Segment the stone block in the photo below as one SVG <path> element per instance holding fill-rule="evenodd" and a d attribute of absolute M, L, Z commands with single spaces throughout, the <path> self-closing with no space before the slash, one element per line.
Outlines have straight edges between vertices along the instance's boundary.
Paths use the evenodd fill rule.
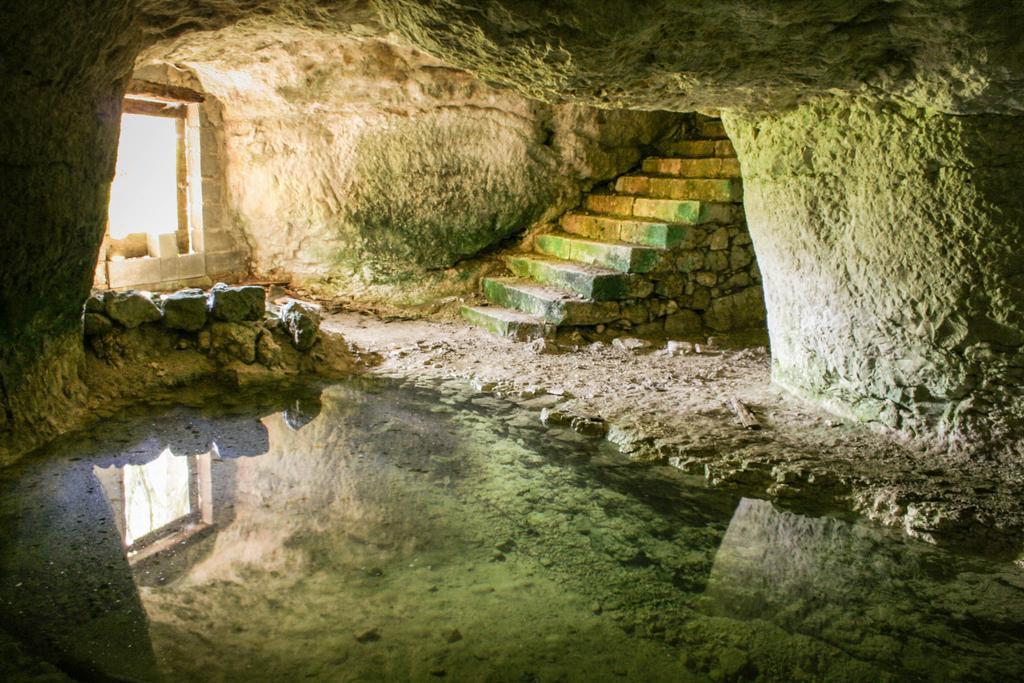
<path fill-rule="evenodd" d="M 215 252 L 207 251 L 205 254 L 207 274 L 214 276 L 239 275 L 244 274 L 247 270 L 245 255 L 240 250 L 226 252 Z"/>
<path fill-rule="evenodd" d="M 552 333 L 554 328 L 539 317 L 508 309 L 492 307 L 477 307 L 463 306 L 460 310 L 461 316 L 471 324 L 498 336 L 525 341 L 544 337 Z"/>
<path fill-rule="evenodd" d="M 632 215 L 634 197 L 629 195 L 595 194 L 591 194 L 586 197 L 585 206 L 587 210 L 597 213 L 624 216 L 628 216 Z"/>
<path fill-rule="evenodd" d="M 698 285 L 694 287 L 689 296 L 689 300 L 684 307 L 699 310 L 703 310 L 707 309 L 711 302 L 711 295 L 710 290 L 706 287 Z"/>
<path fill-rule="evenodd" d="M 676 267 L 681 272 L 687 273 L 696 271 L 704 268 L 706 259 L 705 252 L 697 250 L 680 252 L 676 260 Z"/>
<path fill-rule="evenodd" d="M 664 327 L 665 334 L 671 336 L 690 336 L 702 334 L 703 324 L 700 316 L 696 311 L 683 309 L 665 318 Z"/>
<path fill-rule="evenodd" d="M 161 278 L 159 259 L 144 257 L 107 262 L 108 284 L 112 289 L 159 283 Z"/>
<path fill-rule="evenodd" d="M 539 235 L 536 241 L 536 247 L 539 252 L 565 260 L 571 260 L 600 266 L 623 272 L 638 273 L 652 272 L 661 265 L 664 250 L 652 247 L 604 243 L 572 238 L 556 234 Z"/>
<path fill-rule="evenodd" d="M 161 302 L 164 314 L 164 326 L 171 329 L 194 332 L 203 328 L 207 321 L 207 297 L 201 289 L 187 289 L 163 297 Z"/>
<path fill-rule="evenodd" d="M 177 235 L 174 233 L 164 233 L 162 234 L 147 234 L 147 240 L 148 252 L 151 257 L 158 258 L 163 258 L 176 257 L 178 254 Z"/>
<path fill-rule="evenodd" d="M 731 251 L 729 259 L 730 263 L 730 267 L 734 270 L 739 270 L 747 267 L 753 260 L 753 254 L 749 247 L 741 246 L 734 246 Z"/>
<path fill-rule="evenodd" d="M 629 219 L 598 215 L 570 212 L 561 217 L 560 223 L 566 232 L 601 241 L 614 241 L 668 248 L 678 245 L 687 238 L 689 230 L 687 226 L 662 222 Z"/>
<path fill-rule="evenodd" d="M 738 272 L 729 277 L 722 285 L 724 289 L 729 290 L 736 289 L 749 286 L 751 283 L 751 279 L 747 272 Z"/>
<path fill-rule="evenodd" d="M 135 328 L 145 323 L 159 321 L 163 314 L 148 292 L 129 291 L 127 292 L 116 292 L 107 297 L 105 303 L 108 317 L 127 328 Z"/>
<path fill-rule="evenodd" d="M 729 266 L 729 258 L 725 252 L 719 251 L 711 251 L 706 258 L 706 267 L 711 270 L 717 272 L 725 271 Z"/>
<path fill-rule="evenodd" d="M 238 246 L 235 238 L 230 231 L 223 229 L 208 228 L 205 231 L 205 248 L 212 252 L 232 251 Z"/>
<path fill-rule="evenodd" d="M 309 350 L 316 342 L 319 336 L 320 314 L 319 306 L 295 300 L 289 300 L 280 310 L 280 319 L 291 337 L 293 345 L 301 351 Z"/>
<path fill-rule="evenodd" d="M 189 254 L 178 256 L 178 279 L 189 279 L 202 277 L 206 275 L 206 266 L 205 255 L 202 253 L 193 253 Z"/>
<path fill-rule="evenodd" d="M 737 159 L 724 159 L 716 157 L 700 158 L 667 158 L 651 157 L 644 160 L 642 170 L 646 173 L 680 176 L 690 178 L 740 178 L 740 171 Z"/>
<path fill-rule="evenodd" d="M 626 175 L 620 177 L 616 182 L 615 188 L 618 193 L 648 196 L 646 197 L 713 202 L 737 202 L 742 200 L 742 181 L 738 179 L 706 179 L 663 177 L 637 175 Z"/>
<path fill-rule="evenodd" d="M 83 331 L 85 336 L 102 336 L 113 329 L 113 322 L 105 315 L 95 312 L 86 312 L 83 317 Z"/>
<path fill-rule="evenodd" d="M 749 287 L 739 292 L 715 299 L 711 303 L 704 315 L 704 323 L 709 327 L 717 331 L 724 331 L 742 329 L 752 327 L 758 327 L 764 324 L 765 312 L 763 297 L 760 288 Z"/>
<path fill-rule="evenodd" d="M 626 298 L 635 288 L 630 281 L 634 279 L 623 273 L 570 262 L 544 259 L 528 256 L 512 256 L 507 259 L 508 268 L 519 277 L 531 279 L 541 283 L 565 289 L 586 298 L 596 300 L 612 300 Z"/>
<path fill-rule="evenodd" d="M 709 238 L 709 247 L 711 250 L 718 251 L 727 249 L 729 245 L 729 233 L 728 229 L 723 227 L 716 230 Z"/>
<path fill-rule="evenodd" d="M 263 287 L 257 286 L 249 286 L 231 287 L 223 283 L 218 283 L 211 290 L 208 304 L 209 312 L 214 319 L 226 322 L 236 322 L 248 320 L 261 320 L 265 313 L 265 303 L 266 293 Z"/>
<path fill-rule="evenodd" d="M 560 290 L 550 288 L 527 281 L 504 278 L 486 278 L 483 283 L 484 292 L 488 299 L 502 307 L 511 308 L 542 317 L 551 324 L 588 325 L 611 322 L 619 315 L 619 306 L 613 302 L 599 302 L 572 298 Z"/>
<path fill-rule="evenodd" d="M 253 363 L 256 358 L 256 344 L 261 328 L 254 324 L 250 324 L 231 322 L 214 322 L 210 329 L 210 347 L 218 362 L 225 364 L 235 360 L 239 360 L 247 364 Z"/>

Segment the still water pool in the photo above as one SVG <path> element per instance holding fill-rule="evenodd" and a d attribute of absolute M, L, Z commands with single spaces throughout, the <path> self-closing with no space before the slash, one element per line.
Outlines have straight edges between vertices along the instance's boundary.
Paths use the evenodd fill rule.
<path fill-rule="evenodd" d="M 1014 563 L 929 546 L 842 515 L 812 516 L 713 488 L 670 467 L 633 464 L 606 442 L 540 424 L 536 411 L 447 385 L 429 388 L 366 377 L 294 395 L 231 400 L 237 407 L 156 408 L 109 421 L 0 472 L 0 642 L 7 678 L 60 680 L 58 671 L 80 680 L 199 681 L 729 681 L 1010 681 L 1024 678 L 1024 569 Z"/>

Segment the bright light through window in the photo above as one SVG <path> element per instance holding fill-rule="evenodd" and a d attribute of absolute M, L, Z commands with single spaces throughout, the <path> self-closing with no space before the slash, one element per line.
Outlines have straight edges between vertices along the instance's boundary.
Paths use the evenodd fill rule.
<path fill-rule="evenodd" d="M 112 187 L 109 214 L 111 238 L 121 239 L 132 233 L 164 234 L 177 232 L 178 226 L 177 153 L 178 138 L 176 120 L 172 118 L 132 114 L 123 114 L 115 176 Z"/>
<path fill-rule="evenodd" d="M 126 528 L 126 545 L 131 545 L 138 539 L 191 513 L 188 458 L 174 456 L 169 449 L 165 449 L 158 458 L 144 465 L 129 465 L 124 467 L 124 493 Z"/>

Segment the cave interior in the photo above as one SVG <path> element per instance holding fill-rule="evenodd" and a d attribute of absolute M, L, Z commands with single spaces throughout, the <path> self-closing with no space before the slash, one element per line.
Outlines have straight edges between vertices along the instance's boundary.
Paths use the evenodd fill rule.
<path fill-rule="evenodd" d="M 233 676 L 335 680 L 563 680 L 608 676 L 638 680 L 1012 680 L 1024 669 L 1024 297 L 1024 6 L 980 0 L 668 1 L 166 0 L 35 1 L 0 7 L 0 199 L 0 491 L 5 677 L 23 680 L 226 680 Z M 440 558 L 448 551 L 499 588 L 495 595 L 464 585 L 449 604 L 407 602 L 406 631 L 369 608 L 390 595 L 382 577 L 416 556 Z M 306 577 L 301 600 L 343 624 L 345 644 L 328 639 L 303 663 L 276 646 L 245 664 L 249 630 L 282 628 L 282 643 L 297 643 L 302 628 L 275 621 L 273 603 L 298 624 L 307 616 L 280 575 Z M 587 512 L 560 464 L 499 474 L 495 465 L 573 456 L 589 462 L 620 458 L 628 478 L 589 464 L 581 470 L 604 510 Z M 510 603 L 525 562 L 545 575 L 502 631 L 492 632 L 482 614 Z M 462 625 L 418 651 L 419 619 L 452 623 L 453 604 L 467 605 Z M 382 540 L 375 550 L 308 540 L 333 529 Z M 97 581 L 119 605 L 71 623 Z M 578 606 L 587 625 L 557 667 L 549 663 Z M 116 567 L 107 573 L 38 566 L 61 556 Z M 202 620 L 237 649 L 237 662 L 197 635 Z M 381 472 L 389 467 L 445 478 L 435 489 Z M 535 649 L 494 644 L 538 623 Z M 833 609 L 854 626 L 855 644 L 825 625 Z M 457 506 L 436 491 L 477 476 Z M 451 530 L 406 507 L 453 511 Z M 250 605 L 251 623 L 229 628 L 231 605 Z M 473 535 L 488 537 L 486 564 L 471 563 Z M 72 515 L 90 519 L 99 531 L 74 539 Z M 936 626 L 931 641 L 914 634 L 913 619 Z M 367 654 L 394 634 L 397 649 Z M 565 539 L 581 529 L 585 551 Z"/>

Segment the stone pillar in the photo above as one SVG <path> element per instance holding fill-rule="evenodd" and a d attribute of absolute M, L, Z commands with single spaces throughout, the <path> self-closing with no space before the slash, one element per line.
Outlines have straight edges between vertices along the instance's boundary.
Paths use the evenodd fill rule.
<path fill-rule="evenodd" d="M 837 412 L 956 448 L 994 445 L 1019 454 L 1024 432 L 1024 193 L 1024 117 L 989 115 L 956 116 L 927 110 L 836 97 L 778 114 L 726 113 L 724 118 L 740 156 L 745 186 L 745 208 L 763 278 L 772 348 L 774 382 Z"/>
<path fill-rule="evenodd" d="M 18 3 L 0 8 L 0 61 L 6 68 L 0 83 L 0 162 L 4 180 L 0 186 L 0 355 L 0 463 L 19 435 L 38 440 L 52 434 L 71 408 L 79 406 L 82 390 L 77 368 L 82 356 L 80 328 L 81 307 L 91 285 L 104 228 L 115 159 L 121 96 L 135 53 L 136 32 L 131 28 L 129 11 L 133 3 L 125 0 L 103 3 Z"/>

